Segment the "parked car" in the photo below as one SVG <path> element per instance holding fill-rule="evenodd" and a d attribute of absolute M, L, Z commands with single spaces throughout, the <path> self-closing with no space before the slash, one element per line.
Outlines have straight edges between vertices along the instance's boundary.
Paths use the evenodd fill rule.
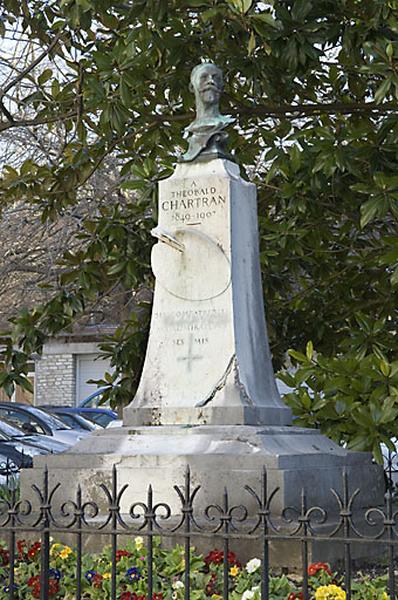
<path fill-rule="evenodd" d="M 32 466 L 32 461 L 31 457 L 23 457 L 27 463 L 22 465 L 18 464 L 18 456 L 15 460 L 15 455 L 13 451 L 10 455 L 6 447 L 4 450 L 1 446 L 0 451 L 0 497 L 4 487 L 8 490 L 17 488 L 18 484 L 20 469 Z"/>
<path fill-rule="evenodd" d="M 104 408 L 100 407 L 96 408 L 80 408 L 79 406 L 78 410 L 81 415 L 102 427 L 107 427 L 109 423 L 110 423 L 117 419 L 117 413 L 109 408 Z"/>
<path fill-rule="evenodd" d="M 108 429 L 111 428 L 122 427 L 123 425 L 123 420 L 119 419 L 116 419 L 112 421 L 108 423 L 109 424 L 105 427 Z"/>
<path fill-rule="evenodd" d="M 39 448 L 45 451 L 45 453 L 59 453 L 67 450 L 70 446 L 49 436 L 44 436 L 40 434 L 31 434 L 25 433 L 23 429 L 14 425 L 6 420 L 2 419 L 0 421 L 0 433 L 14 441 L 15 448 L 19 444 L 26 446 Z"/>
<path fill-rule="evenodd" d="M 0 475 L 6 475 L 9 470 L 24 468 L 32 466 L 33 456 L 54 453 L 58 453 L 67 450 L 69 446 L 45 436 L 25 434 L 22 429 L 15 427 L 0 419 Z"/>
<path fill-rule="evenodd" d="M 71 446 L 73 445 L 83 437 L 90 434 L 89 432 L 75 431 L 55 416 L 39 408 L 24 404 L 7 402 L 0 402 L 0 418 L 5 420 L 20 427 L 25 433 L 51 436 L 57 440 Z"/>
<path fill-rule="evenodd" d="M 67 425 L 72 429 L 82 431 L 90 432 L 95 430 L 101 428 L 101 425 L 97 424 L 83 416 L 80 411 L 82 409 L 71 407 L 45 406 L 42 406 L 38 408 L 41 408 L 55 415 Z"/>
<path fill-rule="evenodd" d="M 101 401 L 103 393 L 106 388 L 99 388 L 94 392 L 80 402 L 79 407 L 82 408 L 95 408 L 99 407 L 110 408 L 109 403 L 102 403 Z"/>

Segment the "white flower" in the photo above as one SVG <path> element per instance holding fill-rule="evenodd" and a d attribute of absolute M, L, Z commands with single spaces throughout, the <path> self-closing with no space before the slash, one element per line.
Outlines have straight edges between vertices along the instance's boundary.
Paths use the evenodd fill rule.
<path fill-rule="evenodd" d="M 250 574 L 255 572 L 261 565 L 261 560 L 257 558 L 252 558 L 246 565 L 246 571 Z"/>
<path fill-rule="evenodd" d="M 241 600 L 251 600 L 254 598 L 255 592 L 251 590 L 246 590 L 243 594 Z"/>
<path fill-rule="evenodd" d="M 254 598 L 258 598 L 257 592 L 259 592 L 260 588 L 259 586 L 255 586 L 250 589 L 252 590 L 246 590 L 243 594 L 241 600 L 253 600 Z M 259 559 L 254 559 L 257 560 Z"/>
<path fill-rule="evenodd" d="M 172 587 L 175 589 L 180 589 L 184 588 L 184 583 L 180 580 L 176 580 L 178 581 L 173 582 Z"/>
<path fill-rule="evenodd" d="M 140 536 L 136 536 L 134 542 L 135 540 L 135 546 L 138 551 L 142 548 L 144 544 L 144 539 Z"/>
<path fill-rule="evenodd" d="M 177 600 L 178 596 L 177 592 L 175 591 L 173 591 L 172 594 L 172 600 Z"/>

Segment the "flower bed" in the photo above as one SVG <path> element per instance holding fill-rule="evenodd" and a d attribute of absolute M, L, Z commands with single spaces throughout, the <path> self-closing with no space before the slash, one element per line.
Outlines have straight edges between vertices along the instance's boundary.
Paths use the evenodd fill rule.
<path fill-rule="evenodd" d="M 116 563 L 118 600 L 147 600 L 148 565 L 145 544 L 140 536 L 116 552 Z M 162 549 L 159 541 L 154 539 L 153 600 L 184 600 L 184 550 L 180 545 L 171 550 Z M 190 566 L 191 600 L 202 600 L 207 597 L 213 600 L 221 600 L 223 585 L 223 552 L 216 549 L 204 557 L 195 553 L 192 548 Z M 54 542 L 50 548 L 49 598 L 71 600 L 75 599 L 76 579 L 76 554 L 70 547 Z M 17 560 L 15 570 L 15 597 L 22 600 L 40 599 L 40 561 L 41 549 L 40 542 L 30 543 L 20 540 L 17 544 Z M 107 546 L 101 553 L 93 555 L 85 554 L 82 559 L 82 598 L 103 600 L 111 596 L 111 549 Z M 244 565 L 240 564 L 235 554 L 231 552 L 227 555 L 230 600 L 260 600 L 261 562 L 258 558 L 253 558 Z M 308 569 L 308 575 L 311 600 L 345 600 L 346 594 L 341 585 L 341 580 L 326 563 L 312 563 Z M 359 575 L 352 584 L 353 600 L 388 600 L 385 577 L 371 578 Z M 270 600 L 300 600 L 304 597 L 298 579 L 287 575 L 270 576 Z M 8 585 L 9 553 L 4 545 L 0 545 L 0 575 L 1 579 L 0 598 L 5 600 L 9 591 Z"/>

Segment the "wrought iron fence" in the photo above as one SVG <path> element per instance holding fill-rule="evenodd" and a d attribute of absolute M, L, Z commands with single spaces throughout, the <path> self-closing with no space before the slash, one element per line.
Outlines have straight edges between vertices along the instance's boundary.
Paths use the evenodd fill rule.
<path fill-rule="evenodd" d="M 66 534 L 72 534 L 76 556 L 75 569 L 75 599 L 84 599 L 82 561 L 85 536 L 110 536 L 110 591 L 102 596 L 111 600 L 119 600 L 121 593 L 118 588 L 117 567 L 120 537 L 141 536 L 145 539 L 146 551 L 147 586 L 146 595 L 148 600 L 159 597 L 154 586 L 155 565 L 154 552 L 157 537 L 163 540 L 182 540 L 184 559 L 183 567 L 184 599 L 190 600 L 192 547 L 207 540 L 209 549 L 213 548 L 213 541 L 216 537 L 222 544 L 222 599 L 228 600 L 230 593 L 230 566 L 228 558 L 232 544 L 245 540 L 250 542 L 261 560 L 261 600 L 270 599 L 270 554 L 272 545 L 282 542 L 293 542 L 298 545 L 301 555 L 302 588 L 301 597 L 305 600 L 310 598 L 308 567 L 313 543 L 341 545 L 341 570 L 347 599 L 352 598 L 353 564 L 353 548 L 369 543 L 385 552 L 388 593 L 391 599 L 396 599 L 395 566 L 395 554 L 398 541 L 398 512 L 395 508 L 391 485 L 387 488 L 384 505 L 364 509 L 359 524 L 353 517 L 360 490 L 350 490 L 347 473 L 342 471 L 341 490 L 331 490 L 337 509 L 332 514 L 320 506 L 308 506 L 305 491 L 301 495 L 301 507 L 285 507 L 282 512 L 274 513 L 272 505 L 279 489 L 268 490 L 266 469 L 262 470 L 258 490 L 246 485 L 242 487 L 242 499 L 246 494 L 255 510 L 248 510 L 246 504 L 232 505 L 226 488 L 216 503 L 197 509 L 197 497 L 200 487 L 193 484 L 189 467 L 185 473 L 183 485 L 173 485 L 179 507 L 177 512 L 169 504 L 154 497 L 153 489 L 149 485 L 145 499 L 135 502 L 122 510 L 122 501 L 129 484 L 119 486 L 117 468 L 113 467 L 110 485 L 100 484 L 98 492 L 105 501 L 105 505 L 84 498 L 84 491 L 79 485 L 74 499 L 59 502 L 54 499 L 62 490 L 60 483 L 50 486 L 48 471 L 44 470 L 42 483 L 32 486 L 34 499 L 20 499 L 15 489 L 11 491 L 9 498 L 0 498 L 0 537 L 8 540 L 7 565 L 2 567 L 8 581 L 4 582 L 9 600 L 21 598 L 16 579 L 17 555 L 17 540 L 23 535 L 36 535 L 40 537 L 40 582 L 39 591 L 41 600 L 46 600 L 51 597 L 50 583 L 52 538 Z"/>
<path fill-rule="evenodd" d="M 387 487 L 390 489 L 394 497 L 397 498 L 398 494 L 398 451 L 393 452 L 387 449 L 388 448 L 383 448 L 383 453 L 382 451 L 384 466 L 384 470 L 386 482 Z"/>
<path fill-rule="evenodd" d="M 11 497 L 11 492 L 14 491 L 15 492 L 18 488 L 19 482 L 19 478 L 21 467 L 12 460 L 8 458 L 4 461 L 0 462 L 0 498 L 5 497 Z"/>

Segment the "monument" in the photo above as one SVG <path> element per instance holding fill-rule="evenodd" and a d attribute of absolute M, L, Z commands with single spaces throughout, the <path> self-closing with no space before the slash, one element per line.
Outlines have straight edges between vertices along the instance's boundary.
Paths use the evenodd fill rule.
<path fill-rule="evenodd" d="M 225 128 L 234 119 L 220 115 L 218 104 L 222 89 L 222 73 L 215 65 L 204 63 L 193 69 L 191 80 L 197 106 L 197 119 L 185 130 L 190 134 L 188 151 L 182 157 L 173 176 L 159 184 L 159 224 L 151 234 L 160 241 L 152 249 L 152 268 L 156 278 L 151 327 L 144 369 L 136 398 L 124 412 L 124 424 L 129 425 L 215 424 L 222 425 L 291 425 L 291 412 L 280 400 L 276 387 L 266 333 L 257 234 L 256 186 L 240 179 L 238 166 L 227 157 Z"/>
<path fill-rule="evenodd" d="M 186 465 L 190 466 L 194 482 L 202 485 L 197 501 L 204 506 L 219 498 L 224 486 L 228 488 L 231 504 L 244 501 L 250 508 L 250 497 L 241 497 L 245 483 L 258 490 L 262 468 L 267 467 L 269 488 L 280 487 L 272 503 L 275 509 L 299 505 L 302 487 L 306 490 L 308 506 L 315 504 L 328 509 L 335 502 L 329 488 L 341 489 L 342 469 L 346 470 L 351 486 L 367 490 L 362 502 L 368 505 L 377 505 L 383 494 L 382 473 L 368 454 L 346 451 L 315 430 L 293 427 L 290 409 L 283 404 L 276 387 L 266 329 L 259 256 L 256 194 L 255 186 L 241 178 L 238 167 L 228 153 L 226 128 L 234 119 L 220 115 L 219 102 L 223 86 L 221 70 L 211 63 L 203 63 L 192 70 L 191 83 L 196 99 L 197 117 L 188 128 L 189 146 L 171 177 L 159 183 L 159 223 L 151 233 L 157 241 L 152 250 L 152 268 L 156 279 L 151 326 L 144 368 L 136 396 L 124 412 L 123 427 L 96 432 L 63 455 L 35 458 L 35 468 L 23 476 L 24 491 L 38 476 L 38 471 L 47 463 L 52 482 L 62 481 L 71 496 L 80 482 L 87 498 L 97 493 L 99 481 L 109 482 L 112 466 L 117 463 L 120 485 L 131 484 L 123 499 L 127 510 L 129 503 L 144 498 L 150 482 L 156 498 L 180 509 L 172 484 L 182 482 Z"/>

